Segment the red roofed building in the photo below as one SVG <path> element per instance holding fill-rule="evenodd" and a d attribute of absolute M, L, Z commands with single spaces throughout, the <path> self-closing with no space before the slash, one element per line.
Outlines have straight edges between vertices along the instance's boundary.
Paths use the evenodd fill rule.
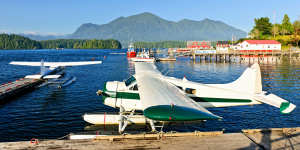
<path fill-rule="evenodd" d="M 211 42 L 209 41 L 187 41 L 187 48 L 194 49 L 211 49 Z"/>
<path fill-rule="evenodd" d="M 246 40 L 241 43 L 239 43 L 236 47 L 235 45 L 235 50 L 240 50 L 242 52 L 253 52 L 257 51 L 261 52 L 265 52 L 280 51 L 281 49 L 281 43 L 277 41 L 273 40 Z"/>

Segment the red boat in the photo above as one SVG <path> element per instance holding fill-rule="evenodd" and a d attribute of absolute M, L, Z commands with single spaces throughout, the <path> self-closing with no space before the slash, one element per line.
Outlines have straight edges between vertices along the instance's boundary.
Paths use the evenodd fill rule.
<path fill-rule="evenodd" d="M 128 47 L 127 56 L 128 57 L 132 58 L 130 57 L 136 57 L 136 54 L 133 43 L 130 43 Z"/>

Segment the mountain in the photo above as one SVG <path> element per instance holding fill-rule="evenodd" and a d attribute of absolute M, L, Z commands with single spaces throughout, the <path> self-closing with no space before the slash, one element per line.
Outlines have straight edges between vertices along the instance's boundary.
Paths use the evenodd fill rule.
<path fill-rule="evenodd" d="M 69 38 L 69 35 L 47 35 L 33 34 L 25 33 L 22 33 L 18 34 L 18 35 L 30 38 L 30 39 L 35 40 L 41 41 L 42 40 L 50 40 L 61 39 L 65 39 Z"/>
<path fill-rule="evenodd" d="M 127 17 L 120 17 L 106 24 L 99 25 L 90 23 L 82 24 L 74 33 L 69 36 L 69 38 L 88 39 L 115 39 L 121 41 L 123 44 L 131 40 L 136 41 L 154 41 L 177 40 L 214 40 L 212 41 L 221 40 L 231 40 L 233 34 L 237 39 L 240 38 L 246 37 L 246 32 L 224 23 L 220 21 L 216 21 L 208 19 L 197 21 L 185 19 L 177 22 L 166 20 L 147 12 Z"/>

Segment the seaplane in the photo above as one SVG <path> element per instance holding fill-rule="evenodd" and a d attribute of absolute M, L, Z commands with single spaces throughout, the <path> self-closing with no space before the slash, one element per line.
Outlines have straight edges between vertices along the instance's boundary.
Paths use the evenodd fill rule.
<path fill-rule="evenodd" d="M 292 112 L 297 106 L 280 97 L 262 90 L 261 73 L 260 68 L 258 64 L 254 64 L 246 69 L 238 79 L 230 83 L 222 84 L 203 84 L 187 80 L 186 78 L 180 79 L 163 75 L 162 73 L 158 71 L 155 65 L 151 63 L 140 62 L 135 64 L 135 74 L 123 82 L 115 81 L 106 82 L 103 90 L 97 91 L 97 94 L 102 96 L 104 104 L 108 106 L 121 109 L 118 114 L 84 114 L 83 119 L 87 122 L 97 125 L 110 124 L 119 124 L 119 133 L 123 133 L 128 124 L 150 124 L 152 131 L 156 131 L 166 123 L 179 122 L 185 122 L 204 121 L 214 119 L 222 119 L 222 117 L 214 114 L 206 109 L 212 107 L 223 107 L 260 104 L 267 104 L 279 108 L 279 112 L 286 114 Z"/>
<path fill-rule="evenodd" d="M 72 62 L 44 62 L 42 59 L 41 62 L 33 62 L 17 61 L 13 61 L 8 64 L 14 65 L 31 66 L 39 66 L 40 68 L 40 73 L 38 74 L 32 75 L 28 75 L 23 78 L 37 79 L 41 79 L 47 81 L 47 82 L 41 85 L 54 84 L 59 84 L 58 87 L 59 88 L 69 85 L 75 81 L 76 81 L 76 77 L 72 77 L 68 79 L 61 81 L 57 80 L 65 75 L 65 67 L 74 66 L 91 65 L 96 64 L 100 64 L 103 62 L 101 61 L 92 61 Z M 49 79 L 53 80 L 55 81 L 48 81 Z"/>

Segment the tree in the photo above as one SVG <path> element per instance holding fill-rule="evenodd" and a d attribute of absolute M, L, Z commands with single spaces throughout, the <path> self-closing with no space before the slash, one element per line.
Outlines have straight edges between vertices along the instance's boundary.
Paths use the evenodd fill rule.
<path fill-rule="evenodd" d="M 297 35 L 300 35 L 300 20 L 295 20 L 297 21 L 294 21 L 293 25 L 294 29 L 294 33 Z"/>
<path fill-rule="evenodd" d="M 272 28 L 273 28 L 272 31 L 273 36 L 274 34 L 274 37 L 280 33 L 281 25 L 279 24 L 274 24 Z"/>
<path fill-rule="evenodd" d="M 300 20 L 296 20 L 296 22 L 295 20 L 293 24 L 294 32 L 294 38 L 297 48 L 299 46 L 300 36 L 299 37 L 300 33 Z"/>
<path fill-rule="evenodd" d="M 258 31 L 260 35 L 260 36 L 265 35 L 271 35 L 272 31 L 272 25 L 269 21 L 269 18 L 267 17 L 263 17 L 253 20 L 255 21 L 255 25 L 251 32 L 256 35 L 257 29 Z"/>
<path fill-rule="evenodd" d="M 289 18 L 287 14 L 285 14 L 282 22 L 281 29 L 283 35 L 287 35 L 285 34 L 289 35 L 293 34 L 294 30 L 293 25 L 291 23 Z"/>

